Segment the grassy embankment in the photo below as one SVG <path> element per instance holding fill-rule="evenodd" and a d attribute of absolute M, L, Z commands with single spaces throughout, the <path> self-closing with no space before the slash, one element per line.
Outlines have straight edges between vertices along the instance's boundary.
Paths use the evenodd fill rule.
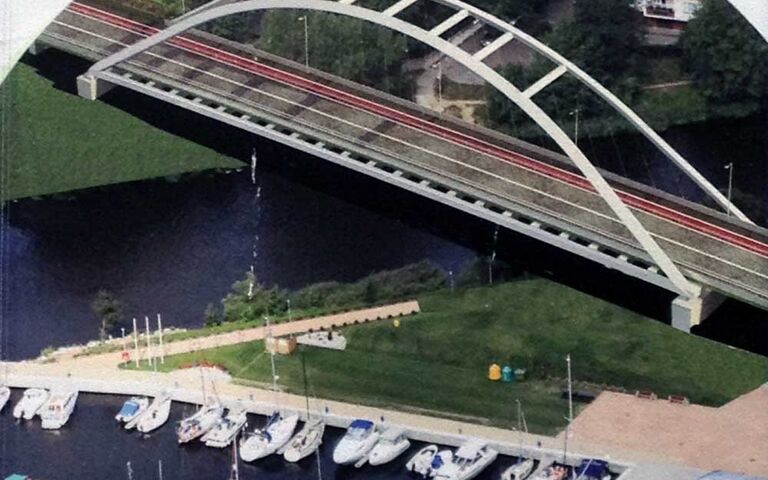
<path fill-rule="evenodd" d="M 306 349 L 308 375 L 313 395 L 372 405 L 429 412 L 442 416 L 455 416 L 485 423 L 511 426 L 514 422 L 514 399 L 522 400 L 531 431 L 550 434 L 562 427 L 568 404 L 561 398 L 565 372 L 564 355 L 572 354 L 574 378 L 590 384 L 653 390 L 661 395 L 673 393 L 688 395 L 693 401 L 718 405 L 765 382 L 766 362 L 764 358 L 682 333 L 602 301 L 545 280 L 530 280 L 454 291 L 445 290 L 419 295 L 423 313 L 403 321 L 397 329 L 389 321 L 345 328 L 349 343 L 346 352 Z M 179 355 L 167 359 L 162 368 L 167 371 L 202 360 L 225 366 L 237 379 L 260 383 L 269 381 L 269 363 L 260 342 Z M 484 378 L 491 361 L 528 369 L 529 380 L 518 384 L 493 383 Z M 277 358 L 281 384 L 289 391 L 302 393 L 299 355 Z M 585 383 L 576 388 L 589 388 Z"/>
<path fill-rule="evenodd" d="M 243 165 L 236 160 L 153 127 L 103 102 L 90 102 L 55 88 L 49 80 L 37 74 L 31 66 L 19 63 L 3 85 L 1 95 L 6 96 L 8 112 L 4 114 L 3 135 L 7 140 L 8 151 L 4 152 L 7 181 L 1 194 L 0 201 L 69 191 L 110 184 L 165 176 L 214 168 L 235 168 Z"/>

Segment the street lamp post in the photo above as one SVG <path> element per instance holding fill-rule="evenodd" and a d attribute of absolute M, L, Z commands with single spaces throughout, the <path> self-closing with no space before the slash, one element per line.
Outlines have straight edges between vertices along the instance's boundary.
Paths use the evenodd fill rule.
<path fill-rule="evenodd" d="M 286 299 L 287 307 L 288 319 L 289 317 L 289 322 L 292 321 L 291 301 L 290 299 Z"/>
<path fill-rule="evenodd" d="M 730 216 L 731 214 L 731 208 L 732 188 L 733 178 L 734 166 L 733 162 L 731 162 L 724 167 L 729 173 L 727 196 L 728 203 L 727 208 L 727 215 Z"/>
<path fill-rule="evenodd" d="M 304 50 L 305 68 L 309 71 L 309 43 L 308 20 L 308 16 L 304 15 L 297 20 L 304 22 Z"/>
<path fill-rule="evenodd" d="M 571 110 L 570 115 L 574 116 L 574 143 L 578 148 L 579 121 L 579 114 L 580 110 L 577 106 L 572 112 Z"/>
<path fill-rule="evenodd" d="M 443 91 L 442 84 L 442 64 L 440 60 L 438 63 L 438 98 L 439 108 L 442 109 L 442 89 Z"/>

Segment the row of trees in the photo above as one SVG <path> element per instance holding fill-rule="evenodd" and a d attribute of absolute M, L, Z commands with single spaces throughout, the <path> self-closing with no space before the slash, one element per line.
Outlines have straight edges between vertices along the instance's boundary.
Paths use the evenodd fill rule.
<path fill-rule="evenodd" d="M 768 95 L 768 45 L 738 12 L 725 0 L 704 0 L 702 7 L 686 28 L 680 42 L 683 64 L 692 77 L 696 91 L 705 97 L 707 111 L 717 114 L 721 112 L 744 115 L 758 110 Z M 648 51 L 643 45 L 640 15 L 626 3 L 613 0 L 580 0 L 574 4 L 574 19 L 561 25 L 545 37 L 546 43 L 578 65 L 628 104 L 638 106 L 644 82 L 655 80 L 649 77 Z M 595 125 L 603 131 L 618 119 L 594 94 L 574 80 L 565 76 L 536 96 L 537 103 L 560 124 L 571 123 L 570 114 L 577 107 L 583 121 L 596 120 Z M 493 126 L 518 131 L 532 128 L 532 123 L 523 112 L 495 90 L 489 97 L 488 116 Z M 499 71 L 519 88 L 524 88 L 543 76 L 555 66 L 541 58 L 528 67 L 506 66 Z"/>

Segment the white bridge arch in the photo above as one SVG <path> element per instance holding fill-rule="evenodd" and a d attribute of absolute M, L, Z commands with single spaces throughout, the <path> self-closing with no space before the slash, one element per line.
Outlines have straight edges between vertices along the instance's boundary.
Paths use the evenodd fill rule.
<path fill-rule="evenodd" d="M 428 32 L 395 16 L 419 0 L 400 0 L 382 12 L 353 5 L 355 0 L 241 0 L 234 3 L 201 9 L 181 19 L 169 27 L 97 62 L 89 70 L 87 75 L 97 77 L 102 72 L 198 25 L 226 16 L 258 10 L 297 9 L 339 14 L 376 24 L 408 36 L 428 45 L 474 72 L 520 107 L 546 134 L 550 136 L 579 169 L 672 283 L 681 295 L 688 297 L 695 296 L 698 290 L 690 283 L 610 186 L 597 169 L 562 129 L 531 98 L 565 73 L 569 73 L 595 92 L 629 121 L 719 204 L 743 221 L 749 222 L 748 218 L 741 212 L 679 154 L 613 94 L 570 61 L 526 33 L 488 13 L 458 0 L 434 0 L 438 3 L 451 7 L 457 13 Z M 553 61 L 558 66 L 523 92 L 482 61 L 487 55 L 513 38 L 517 39 Z M 444 39 L 440 35 L 469 16 L 473 17 L 504 32 L 497 40 L 473 55 Z"/>

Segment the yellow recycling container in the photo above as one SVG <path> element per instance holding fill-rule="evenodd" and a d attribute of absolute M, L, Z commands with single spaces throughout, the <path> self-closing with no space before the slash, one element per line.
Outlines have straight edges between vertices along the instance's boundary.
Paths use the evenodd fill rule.
<path fill-rule="evenodd" d="M 488 372 L 488 379 L 492 381 L 498 381 L 500 380 L 502 375 L 501 371 L 501 367 L 497 364 L 496 365 L 495 363 L 490 365 Z"/>

